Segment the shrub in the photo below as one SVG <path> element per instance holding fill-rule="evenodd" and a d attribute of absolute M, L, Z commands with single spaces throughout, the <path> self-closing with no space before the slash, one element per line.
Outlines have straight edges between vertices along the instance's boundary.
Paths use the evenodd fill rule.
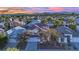
<path fill-rule="evenodd" d="M 69 28 L 73 29 L 71 30 L 76 30 L 76 25 L 69 25 Z"/>
<path fill-rule="evenodd" d="M 6 36 L 2 33 L 0 33 L 0 49 L 3 49 L 5 46 L 7 42 L 7 38 L 8 40 L 7 36 Z"/>
<path fill-rule="evenodd" d="M 15 48 L 7 48 L 6 51 L 19 51 L 19 49 Z"/>

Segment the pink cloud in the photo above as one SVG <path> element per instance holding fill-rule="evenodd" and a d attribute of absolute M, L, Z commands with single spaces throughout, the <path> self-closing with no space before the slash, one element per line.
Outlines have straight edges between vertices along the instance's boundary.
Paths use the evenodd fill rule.
<path fill-rule="evenodd" d="M 59 12 L 64 10 L 64 8 L 62 7 L 50 7 L 48 8 L 50 11 Z"/>

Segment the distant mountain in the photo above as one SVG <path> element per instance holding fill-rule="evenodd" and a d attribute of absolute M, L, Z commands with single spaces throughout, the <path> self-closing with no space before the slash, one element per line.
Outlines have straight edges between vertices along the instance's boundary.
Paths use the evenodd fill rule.
<path fill-rule="evenodd" d="M 60 14 L 79 14 L 79 12 L 57 12 Z"/>

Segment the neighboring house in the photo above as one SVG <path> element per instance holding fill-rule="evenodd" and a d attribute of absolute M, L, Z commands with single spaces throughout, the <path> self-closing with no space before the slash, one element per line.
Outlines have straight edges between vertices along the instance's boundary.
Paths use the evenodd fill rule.
<path fill-rule="evenodd" d="M 74 43 L 78 42 L 79 44 L 79 32 L 73 30 L 65 26 L 60 26 L 62 27 L 57 28 L 57 30 L 60 34 L 60 35 L 59 39 L 61 43 L 62 42 L 62 38 L 64 43 L 68 43 L 69 40 L 70 42 Z"/>
<path fill-rule="evenodd" d="M 17 43 L 18 37 L 19 39 L 19 34 L 20 34 L 26 31 L 26 29 L 19 26 L 15 27 L 11 29 L 6 32 L 9 39 L 8 41 L 8 45 L 6 46 L 11 47 L 15 47 Z"/>
<path fill-rule="evenodd" d="M 41 21 L 39 20 L 34 20 L 34 19 L 27 25 L 30 26 L 37 23 L 41 23 Z"/>
<path fill-rule="evenodd" d="M 53 27 L 54 23 L 53 25 L 53 22 L 50 21 L 49 20 L 47 25 L 50 27 Z"/>
<path fill-rule="evenodd" d="M 14 20 L 14 26 L 21 26 L 25 25 L 25 22 L 17 20 Z"/>
<path fill-rule="evenodd" d="M 31 31 L 35 32 L 35 30 L 38 31 L 38 29 L 42 28 L 43 29 L 49 28 L 49 26 L 45 24 L 43 24 L 42 25 L 41 20 L 38 20 L 34 19 L 29 23 L 24 25 L 23 27 L 29 30 L 33 30 Z"/>
<path fill-rule="evenodd" d="M 13 20 L 15 21 L 10 21 L 10 26 L 13 27 L 21 26 L 25 25 L 25 22 L 17 20 Z"/>
<path fill-rule="evenodd" d="M 79 25 L 78 26 L 77 24 L 76 29 L 79 33 Z"/>
<path fill-rule="evenodd" d="M 77 31 L 73 31 L 72 29 L 71 33 L 72 31 L 72 38 L 71 42 L 78 42 L 79 44 L 79 32 Z"/>
<path fill-rule="evenodd" d="M 78 18 L 76 19 L 75 20 L 76 24 L 79 25 L 79 18 Z"/>
<path fill-rule="evenodd" d="M 19 26 L 18 26 L 16 27 L 15 27 L 11 29 L 6 32 L 8 36 L 12 36 L 16 37 L 18 33 L 19 34 L 23 32 L 27 30 L 26 29 Z"/>
<path fill-rule="evenodd" d="M 25 29 L 29 30 L 33 33 L 36 33 L 40 30 L 45 30 L 49 29 L 49 26 L 45 24 L 37 23 L 35 24 L 33 24 L 29 26 L 27 24 L 22 27 L 27 28 Z"/>
<path fill-rule="evenodd" d="M 68 43 L 68 39 L 70 41 L 72 38 L 72 34 L 70 29 L 65 26 L 60 26 L 60 27 L 56 29 L 59 33 L 60 34 L 59 37 L 59 42 L 62 43 Z"/>

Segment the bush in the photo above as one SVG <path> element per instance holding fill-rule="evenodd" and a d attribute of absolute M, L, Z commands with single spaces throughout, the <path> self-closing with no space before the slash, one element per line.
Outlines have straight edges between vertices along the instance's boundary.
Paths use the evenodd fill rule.
<path fill-rule="evenodd" d="M 8 39 L 7 36 L 6 36 L 2 33 L 0 33 L 0 49 L 2 49 L 6 46 L 7 40 Z"/>
<path fill-rule="evenodd" d="M 71 30 L 76 30 L 76 25 L 69 25 L 69 28 L 73 29 Z"/>
<path fill-rule="evenodd" d="M 7 48 L 6 51 L 19 51 L 19 49 L 15 48 Z"/>

